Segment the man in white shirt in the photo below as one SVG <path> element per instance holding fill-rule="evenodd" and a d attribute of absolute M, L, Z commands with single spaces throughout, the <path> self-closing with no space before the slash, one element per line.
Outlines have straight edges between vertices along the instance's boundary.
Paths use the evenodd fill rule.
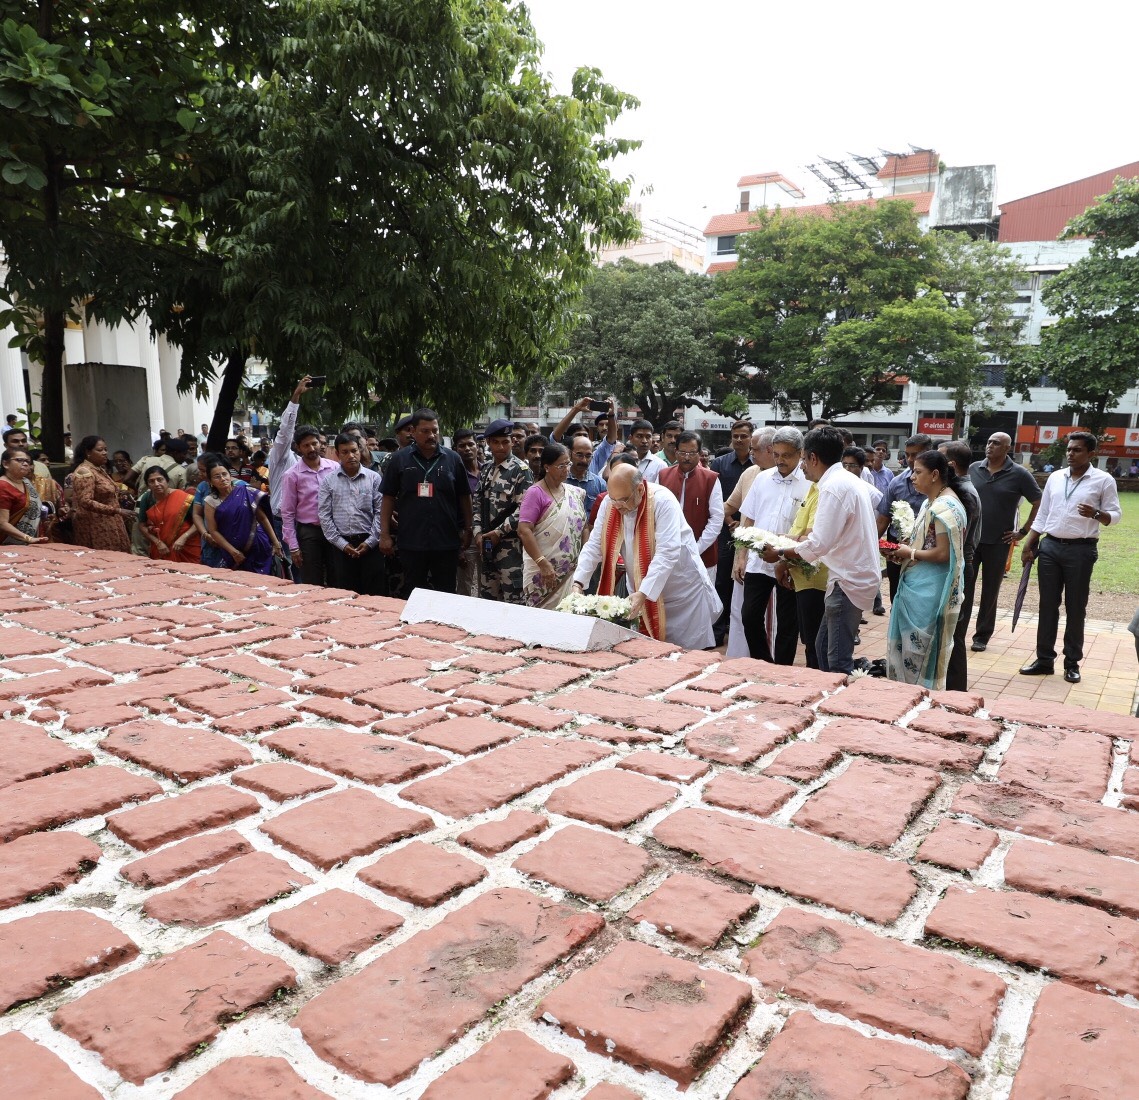
<path fill-rule="evenodd" d="M 676 441 L 676 463 L 660 474 L 659 484 L 670 490 L 678 499 L 686 521 L 693 533 L 701 559 L 709 571 L 709 576 L 715 585 L 718 560 L 718 538 L 724 522 L 723 494 L 717 473 L 700 465 L 701 443 L 699 435 L 694 432 L 681 432 Z"/>
<path fill-rule="evenodd" d="M 1115 478 L 1092 465 L 1098 440 L 1091 432 L 1074 431 L 1066 439 L 1068 469 L 1052 472 L 1045 485 L 1039 508 L 1022 549 L 1022 564 L 1026 568 L 1038 557 L 1039 612 L 1035 659 L 1019 671 L 1024 675 L 1053 675 L 1061 593 L 1065 602 L 1064 679 L 1073 685 L 1081 680 L 1079 664 L 1083 657 L 1084 624 L 1092 571 L 1098 556 L 1098 541 L 1101 527 L 1120 522 L 1122 516 Z"/>
<path fill-rule="evenodd" d="M 712 624 L 721 607 L 715 588 L 697 552 L 695 540 L 676 498 L 665 488 L 646 482 L 638 468 L 623 462 L 613 468 L 595 526 L 579 558 L 573 580 L 574 592 L 584 592 L 598 564 L 602 567 L 598 592 L 603 595 L 611 593 L 618 556 L 623 556 L 633 615 L 642 619 L 650 636 L 690 649 L 709 649 L 714 643 Z"/>
<path fill-rule="evenodd" d="M 870 497 L 860 478 L 841 467 L 844 442 L 838 430 L 828 425 L 809 430 L 803 442 L 803 471 L 809 481 L 817 482 L 819 498 L 814 528 L 795 549 L 780 552 L 779 556 L 790 562 L 799 559 L 812 563 L 821 560 L 830 570 L 824 605 L 824 618 L 817 637 L 817 653 L 821 670 L 849 674 L 853 669 L 855 640 L 862 613 L 871 610 L 880 580 L 877 525 Z"/>
<path fill-rule="evenodd" d="M 648 420 L 637 420 L 632 424 L 630 434 L 630 443 L 635 450 L 638 458 L 638 467 L 645 481 L 657 484 L 661 472 L 669 467 L 651 452 L 651 446 L 653 431 L 653 425 Z"/>
<path fill-rule="evenodd" d="M 787 666 L 794 663 L 798 637 L 797 605 L 794 590 L 777 584 L 775 574 L 776 553 L 769 549 L 763 554 L 736 549 L 732 578 L 743 583 L 744 591 L 741 616 L 750 657 Z M 752 526 L 779 535 L 786 534 L 806 496 L 808 485 L 801 466 L 803 434 L 794 427 L 781 427 L 773 433 L 771 444 L 775 465 L 755 476 L 740 509 L 741 519 L 739 530 Z M 767 610 L 773 591 L 776 599 L 776 620 L 774 646 L 769 645 L 767 630 Z"/>

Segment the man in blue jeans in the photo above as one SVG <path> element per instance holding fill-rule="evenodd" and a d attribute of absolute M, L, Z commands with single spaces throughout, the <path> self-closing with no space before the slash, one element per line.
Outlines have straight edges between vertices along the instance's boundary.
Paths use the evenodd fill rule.
<path fill-rule="evenodd" d="M 802 468 L 808 480 L 817 483 L 818 501 L 814 528 L 796 548 L 779 552 L 788 564 L 801 559 L 809 563 L 820 561 L 829 569 L 829 580 L 824 602 L 824 617 L 817 636 L 817 652 L 820 670 L 845 673 L 853 671 L 855 639 L 863 612 L 871 610 L 880 580 L 877 524 L 867 484 L 841 466 L 844 438 L 837 429 L 829 425 L 814 428 L 804 436 Z"/>

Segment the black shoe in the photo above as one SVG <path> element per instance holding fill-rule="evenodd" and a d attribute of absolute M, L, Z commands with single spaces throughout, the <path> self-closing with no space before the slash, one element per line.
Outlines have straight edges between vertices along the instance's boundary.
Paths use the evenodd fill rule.
<path fill-rule="evenodd" d="M 885 611 L 884 606 L 873 608 L 873 614 L 877 616 L 885 616 Z"/>
<path fill-rule="evenodd" d="M 860 620 L 860 625 L 868 625 L 868 620 L 863 616 Z"/>
<path fill-rule="evenodd" d="M 1081 675 L 1078 666 L 1066 666 L 1064 672 L 1064 680 L 1072 684 L 1076 684 L 1081 682 Z"/>
<path fill-rule="evenodd" d="M 987 648 L 987 643 L 983 642 L 974 641 L 970 647 L 973 652 L 984 652 Z"/>
<path fill-rule="evenodd" d="M 1053 663 L 1037 658 L 1029 664 L 1025 666 L 1020 670 L 1020 674 L 1032 676 L 1053 675 L 1055 671 Z"/>

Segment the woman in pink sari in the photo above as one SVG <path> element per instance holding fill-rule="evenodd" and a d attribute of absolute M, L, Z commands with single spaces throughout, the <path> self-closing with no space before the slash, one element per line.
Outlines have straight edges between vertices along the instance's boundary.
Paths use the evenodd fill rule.
<path fill-rule="evenodd" d="M 541 479 L 525 491 L 519 513 L 518 534 L 524 548 L 522 603 L 534 607 L 554 608 L 571 591 L 573 574 L 582 545 L 582 533 L 586 522 L 585 495 L 582 489 L 566 484 L 571 464 L 567 449 L 559 443 L 548 443 L 541 454 Z"/>

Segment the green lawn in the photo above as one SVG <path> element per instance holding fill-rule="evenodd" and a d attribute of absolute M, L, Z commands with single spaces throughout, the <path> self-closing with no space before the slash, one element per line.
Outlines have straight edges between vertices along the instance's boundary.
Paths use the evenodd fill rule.
<path fill-rule="evenodd" d="M 1134 545 L 1129 522 L 1129 504 L 1138 497 L 1134 494 L 1121 494 L 1121 503 L 1123 507 L 1123 518 L 1121 523 L 1104 528 L 1100 535 L 1099 556 L 1094 572 L 1093 587 L 1101 591 L 1139 597 L 1139 556 Z M 1018 584 L 1021 576 L 1020 547 L 1014 554 L 1012 569 L 1005 583 Z M 1130 619 L 1135 600 L 1128 602 L 1129 609 L 1123 621 Z"/>

